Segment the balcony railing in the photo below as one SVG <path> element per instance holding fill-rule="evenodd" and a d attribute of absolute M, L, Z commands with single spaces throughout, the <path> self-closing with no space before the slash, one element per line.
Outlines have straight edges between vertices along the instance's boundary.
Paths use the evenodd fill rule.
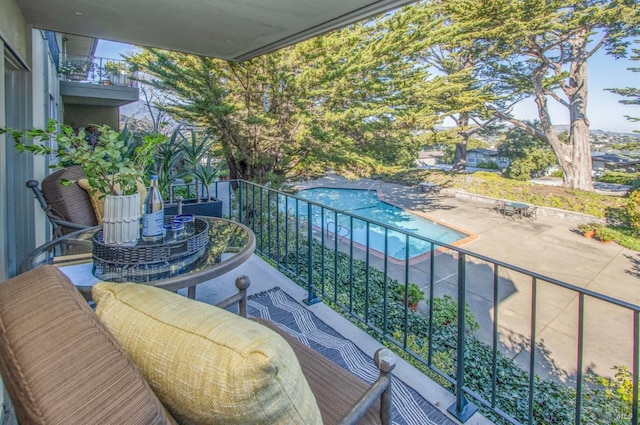
<path fill-rule="evenodd" d="M 425 373 L 455 394 L 457 400 L 448 410 L 463 422 L 480 406 L 483 413 L 497 423 L 524 424 L 638 424 L 638 391 L 640 352 L 640 307 L 453 246 L 298 198 L 294 196 L 244 181 L 216 183 L 212 196 L 229 198 L 224 214 L 249 226 L 256 234 L 257 252 L 308 290 L 308 303 L 324 301 L 401 355 Z M 539 335 L 548 307 L 541 302 L 542 298 L 564 299 L 575 305 L 572 315 L 566 318 L 566 342 L 575 356 L 574 372 L 563 376 Z M 617 377 L 602 377 L 593 373 L 591 355 L 597 346 L 616 343 L 617 358 L 608 366 L 617 366 Z M 429 309 L 426 314 L 413 313 L 399 298 L 397 288 L 412 281 L 425 289 Z M 468 304 L 470 288 L 487 292 L 491 301 L 491 317 L 484 329 L 473 316 L 478 313 Z M 523 320 L 501 316 L 501 305 L 514 289 L 529 296 L 521 306 Z M 404 258 L 389 255 L 389 237 L 400 238 L 405 245 Z M 428 250 L 417 260 L 410 257 L 410 245 L 417 240 L 427 244 Z M 506 353 L 510 350 L 522 350 L 529 358 L 520 366 Z M 383 247 L 371 248 L 374 232 L 384 235 Z M 349 236 L 364 229 L 366 241 L 355 242 Z M 537 373 L 550 365 L 553 370 L 542 377 Z M 450 296 L 443 292 L 443 281 L 452 289 Z M 513 343 L 511 347 L 504 345 L 504 338 Z"/>
<path fill-rule="evenodd" d="M 68 56 L 64 57 L 60 57 L 59 72 L 60 78 L 65 81 L 70 81 L 95 84 L 137 87 L 137 72 L 133 71 L 130 65 L 125 60 L 117 60 L 98 57 L 76 56 Z"/>

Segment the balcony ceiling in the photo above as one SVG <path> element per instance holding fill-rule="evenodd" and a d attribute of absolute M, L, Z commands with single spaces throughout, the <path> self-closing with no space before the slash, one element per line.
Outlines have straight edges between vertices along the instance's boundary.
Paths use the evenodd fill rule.
<path fill-rule="evenodd" d="M 186 0 L 16 0 L 27 22 L 37 28 L 101 39 L 159 48 L 236 61 L 245 60 L 318 35 L 414 1 L 411 0 Z"/>

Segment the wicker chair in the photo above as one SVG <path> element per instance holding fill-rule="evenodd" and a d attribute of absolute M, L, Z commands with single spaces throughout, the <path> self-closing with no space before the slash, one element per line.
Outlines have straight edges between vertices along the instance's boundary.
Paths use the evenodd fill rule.
<path fill-rule="evenodd" d="M 78 185 L 76 181 L 85 177 L 81 166 L 73 166 L 56 171 L 44 179 L 40 189 L 38 180 L 29 180 L 26 184 L 34 193 L 42 208 L 53 226 L 53 238 L 81 229 L 98 225 L 97 219 L 87 192 Z M 63 180 L 73 182 L 69 185 L 62 185 Z"/>

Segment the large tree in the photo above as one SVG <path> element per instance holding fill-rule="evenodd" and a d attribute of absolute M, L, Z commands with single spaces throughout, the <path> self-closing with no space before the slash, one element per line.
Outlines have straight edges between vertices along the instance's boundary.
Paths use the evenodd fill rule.
<path fill-rule="evenodd" d="M 220 143 L 232 176 L 263 182 L 277 176 L 325 171 L 329 168 L 354 171 L 361 175 L 373 171 L 381 164 L 409 165 L 417 148 L 416 131 L 433 124 L 432 103 L 415 95 L 424 92 L 428 83 L 424 69 L 406 60 L 398 47 L 402 40 L 395 37 L 393 19 L 383 19 L 361 24 L 241 63 L 148 49 L 133 59 L 150 77 L 150 83 L 172 96 L 172 101 L 163 108 L 179 119 L 189 121 L 214 134 Z"/>
<path fill-rule="evenodd" d="M 566 186 L 592 191 L 589 125 L 587 114 L 588 88 L 588 60 L 601 48 L 614 57 L 624 56 L 631 37 L 638 32 L 639 13 L 636 0 L 436 0 L 441 2 L 461 39 L 479 39 L 489 43 L 491 56 L 498 55 L 499 61 L 494 63 L 501 82 L 511 85 L 518 96 L 532 96 L 537 106 L 540 130 L 488 104 L 495 115 L 551 145 L 562 169 Z M 569 116 L 569 137 L 565 143 L 556 131 L 549 109 L 550 98 L 566 108 Z"/>
<path fill-rule="evenodd" d="M 436 112 L 441 119 L 448 118 L 454 122 L 455 128 L 439 132 L 433 139 L 455 145 L 455 157 L 451 171 L 465 170 L 466 154 L 468 142 L 471 137 L 480 135 L 487 136 L 495 134 L 501 127 L 498 118 L 489 114 L 485 107 L 487 103 L 498 105 L 506 111 L 508 107 L 502 96 L 503 86 L 495 82 L 496 78 L 489 79 L 485 76 L 492 73 L 491 51 L 496 49 L 487 40 L 463 36 L 451 20 L 447 10 L 442 2 L 421 2 L 403 9 L 401 13 L 406 15 L 411 24 L 406 28 L 412 39 L 411 48 L 418 60 L 430 66 L 436 73 L 433 82 L 442 87 L 438 93 L 425 93 L 436 102 Z"/>

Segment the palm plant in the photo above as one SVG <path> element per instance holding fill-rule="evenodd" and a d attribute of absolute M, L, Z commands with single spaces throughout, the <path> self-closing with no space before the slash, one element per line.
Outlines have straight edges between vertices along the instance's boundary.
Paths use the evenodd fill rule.
<path fill-rule="evenodd" d="M 201 164 L 201 160 L 207 155 L 213 143 L 208 134 L 201 137 L 194 131 L 192 130 L 189 138 L 182 136 L 182 140 L 180 146 L 185 163 L 189 166 L 190 170 L 189 172 L 196 180 L 196 202 L 200 202 L 200 198 L 199 177 L 196 171 Z M 206 172 L 201 174 L 206 177 Z M 202 170 L 206 171 L 206 167 Z M 208 167 L 211 164 L 207 164 Z"/>
<path fill-rule="evenodd" d="M 199 161 L 193 171 L 193 173 L 200 182 L 204 185 L 206 193 L 206 199 L 208 202 L 211 198 L 209 188 L 210 185 L 214 183 L 216 178 L 219 171 L 218 167 L 214 165 L 213 157 L 212 157 L 210 152 L 207 152 L 206 158 L 204 162 Z"/>
<path fill-rule="evenodd" d="M 175 129 L 170 138 L 165 137 L 163 143 L 159 145 L 156 153 L 154 157 L 153 171 L 158 176 L 159 184 L 159 188 L 165 200 L 170 190 L 169 189 L 176 179 L 181 176 L 178 171 L 179 165 L 183 157 L 182 144 L 179 138 L 179 129 Z"/>

